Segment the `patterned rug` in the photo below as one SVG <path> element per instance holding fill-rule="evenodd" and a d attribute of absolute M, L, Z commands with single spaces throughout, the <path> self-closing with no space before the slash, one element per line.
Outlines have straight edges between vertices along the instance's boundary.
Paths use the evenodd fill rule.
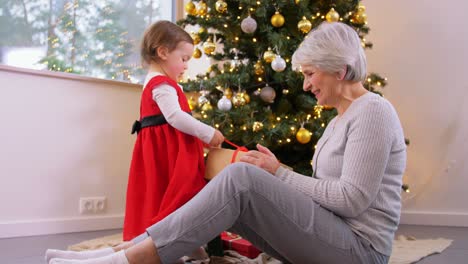
<path fill-rule="evenodd" d="M 411 237 L 400 235 L 394 240 L 393 247 L 393 251 L 389 263 L 392 264 L 407 264 L 414 263 L 422 259 L 431 255 L 440 253 L 448 247 L 454 241 L 442 238 L 432 239 L 417 239 Z M 203 263 L 218 264 L 230 264 L 234 263 L 241 264 L 281 264 L 281 262 L 271 257 L 264 253 L 260 254 L 256 259 L 250 259 L 243 256 L 234 251 L 226 250 L 224 257 L 213 257 L 209 260 L 193 262 L 188 262 L 190 263 L 205 264 Z M 115 234 L 81 242 L 77 244 L 69 246 L 68 249 L 78 251 L 89 250 L 118 245 L 122 240 L 122 234 Z"/>

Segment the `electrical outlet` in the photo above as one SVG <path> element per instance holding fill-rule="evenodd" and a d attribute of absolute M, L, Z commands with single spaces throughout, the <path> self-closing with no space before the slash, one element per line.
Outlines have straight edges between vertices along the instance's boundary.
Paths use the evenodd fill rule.
<path fill-rule="evenodd" d="M 80 214 L 95 214 L 104 212 L 106 209 L 106 197 L 102 196 L 103 197 L 81 197 L 79 201 L 79 210 Z"/>
<path fill-rule="evenodd" d="M 106 207 L 106 197 L 95 197 L 94 201 L 93 199 L 94 205 L 94 212 L 97 213 L 101 213 L 105 211 Z"/>
<path fill-rule="evenodd" d="M 81 197 L 79 201 L 79 210 L 80 214 L 88 214 L 93 212 L 94 208 L 94 204 L 92 198 L 88 197 Z"/>

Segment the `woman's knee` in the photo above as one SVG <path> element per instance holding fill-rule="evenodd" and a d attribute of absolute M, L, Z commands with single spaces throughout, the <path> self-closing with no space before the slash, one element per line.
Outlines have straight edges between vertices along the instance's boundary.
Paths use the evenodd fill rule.
<path fill-rule="evenodd" d="M 231 182 L 235 184 L 239 184 L 243 186 L 248 187 L 252 185 L 252 182 L 256 180 L 260 176 L 266 172 L 259 168 L 254 165 L 243 162 L 236 162 L 225 167 L 221 172 L 219 176 L 222 176 L 226 180 Z"/>

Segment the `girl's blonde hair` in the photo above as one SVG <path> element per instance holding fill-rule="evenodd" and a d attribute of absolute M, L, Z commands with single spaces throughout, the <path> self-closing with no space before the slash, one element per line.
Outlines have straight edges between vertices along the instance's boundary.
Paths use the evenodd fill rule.
<path fill-rule="evenodd" d="M 169 21 L 162 20 L 153 24 L 148 28 L 145 31 L 141 44 L 141 50 L 140 52 L 143 65 L 144 64 L 149 64 L 152 62 L 159 62 L 160 58 L 158 56 L 157 51 L 159 47 L 166 47 L 169 51 L 173 51 L 179 43 L 183 41 L 188 43 L 193 44 L 193 40 L 189 34 L 185 30 L 173 23 Z"/>

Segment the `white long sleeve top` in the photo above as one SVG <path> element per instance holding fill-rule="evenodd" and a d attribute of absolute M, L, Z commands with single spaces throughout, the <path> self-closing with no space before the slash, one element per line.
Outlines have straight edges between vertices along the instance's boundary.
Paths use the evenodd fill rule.
<path fill-rule="evenodd" d="M 154 89 L 156 87 L 147 87 L 152 89 L 152 95 L 153 99 L 159 107 L 168 124 L 185 133 L 196 137 L 208 144 L 214 136 L 215 130 L 214 128 L 201 122 L 182 110 L 180 107 L 176 90 L 168 84 L 160 84 L 158 88 Z M 149 72 L 146 77 L 144 84 L 144 90 L 150 79 L 154 77 L 162 74 L 158 72 Z M 182 86 L 178 86 L 183 90 Z"/>
<path fill-rule="evenodd" d="M 351 228 L 358 235 L 369 241 L 378 252 L 390 256 L 392 248 L 392 241 L 399 222 L 401 206 L 401 193 L 402 177 L 406 164 L 406 147 L 402 128 L 396 112 L 392 105 L 383 97 L 369 92 L 354 101 L 338 120 L 336 116 L 328 125 L 318 143 L 313 159 L 314 177 L 308 177 L 280 167 L 275 174 L 279 179 L 293 186 L 298 190 L 311 197 L 314 201 L 342 218 Z"/>

